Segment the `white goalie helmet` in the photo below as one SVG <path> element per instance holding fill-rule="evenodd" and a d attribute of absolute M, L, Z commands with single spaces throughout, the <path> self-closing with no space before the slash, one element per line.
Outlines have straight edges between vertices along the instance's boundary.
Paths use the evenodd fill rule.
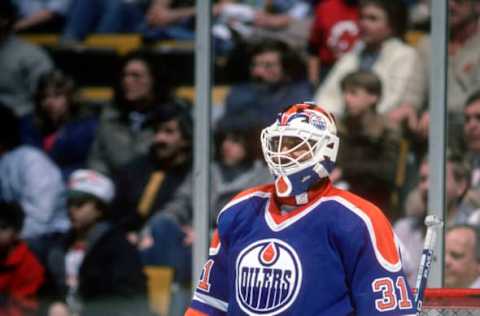
<path fill-rule="evenodd" d="M 279 113 L 277 120 L 271 125 L 262 130 L 261 137 L 262 150 L 266 161 L 271 172 L 276 178 L 275 184 L 279 196 L 291 196 L 306 192 L 310 186 L 322 178 L 328 177 L 335 165 L 339 143 L 334 116 L 325 110 L 311 103 L 294 104 L 283 112 Z"/>

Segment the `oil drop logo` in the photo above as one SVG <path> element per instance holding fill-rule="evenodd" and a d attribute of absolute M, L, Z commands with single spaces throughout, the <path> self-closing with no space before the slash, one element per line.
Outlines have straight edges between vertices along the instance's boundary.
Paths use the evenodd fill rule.
<path fill-rule="evenodd" d="M 250 315 L 262 315 L 264 316 L 277 315 L 286 310 L 295 300 L 301 287 L 302 279 L 302 270 L 300 261 L 297 254 L 293 248 L 282 240 L 274 239 L 266 239 L 252 243 L 242 250 L 236 260 L 236 298 L 237 302 L 243 311 Z"/>

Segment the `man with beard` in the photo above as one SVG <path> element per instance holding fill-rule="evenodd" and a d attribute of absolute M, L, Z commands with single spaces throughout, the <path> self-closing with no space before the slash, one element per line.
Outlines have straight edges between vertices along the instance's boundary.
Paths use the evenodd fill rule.
<path fill-rule="evenodd" d="M 249 69 L 250 81 L 233 85 L 225 103 L 225 118 L 235 118 L 240 127 L 253 126 L 257 127 L 266 125 L 275 119 L 278 113 L 289 104 L 293 104 L 299 101 L 311 99 L 313 94 L 312 87 L 306 80 L 302 71 L 305 67 L 298 61 L 300 60 L 287 44 L 273 40 L 271 41 L 262 41 L 253 47 Z"/>
<path fill-rule="evenodd" d="M 187 176 L 191 170 L 192 119 L 188 109 L 184 106 L 177 103 L 171 103 L 164 106 L 152 116 L 151 121 L 154 131 L 153 142 L 148 153 L 125 165 L 115 176 L 115 181 L 118 192 L 113 208 L 117 213 L 113 218 L 129 232 L 134 232 L 139 230 L 145 222 L 154 212 L 161 211 Z M 135 235 L 130 234 L 131 241 L 135 241 Z"/>

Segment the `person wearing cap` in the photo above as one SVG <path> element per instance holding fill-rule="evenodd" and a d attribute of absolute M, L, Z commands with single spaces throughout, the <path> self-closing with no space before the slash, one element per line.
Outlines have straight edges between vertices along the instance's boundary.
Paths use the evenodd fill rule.
<path fill-rule="evenodd" d="M 25 216 L 19 203 L 0 201 L 0 315 L 19 315 L 17 316 L 29 315 L 37 310 L 37 306 L 36 295 L 43 284 L 45 279 L 43 267 L 24 241 L 20 238 L 20 234 Z"/>
<path fill-rule="evenodd" d="M 48 268 L 53 277 L 52 284 L 55 288 L 57 297 L 62 299 L 64 303 L 56 302 L 50 306 L 50 316 L 63 309 L 67 316 L 67 311 L 81 315 L 133 315 L 138 316 L 147 315 L 146 282 L 141 262 L 137 251 L 127 240 L 123 231 L 111 224 L 108 219 L 110 214 L 110 206 L 115 194 L 114 184 L 109 178 L 93 170 L 78 169 L 69 177 L 67 196 L 68 209 L 72 227 L 70 231 L 59 239 L 48 255 Z"/>

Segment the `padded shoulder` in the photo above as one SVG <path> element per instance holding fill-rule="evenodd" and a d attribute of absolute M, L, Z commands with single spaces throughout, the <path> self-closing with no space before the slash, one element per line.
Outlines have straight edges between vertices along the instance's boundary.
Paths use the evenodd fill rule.
<path fill-rule="evenodd" d="M 273 192 L 274 188 L 273 184 L 267 184 L 254 187 L 243 191 L 238 194 L 226 205 L 221 210 L 217 218 L 217 224 L 220 236 L 224 236 L 224 232 L 228 232 L 233 227 L 241 222 L 243 218 L 248 218 L 252 213 L 256 212 L 259 206 L 264 200 L 269 198 Z"/>
<path fill-rule="evenodd" d="M 389 271 L 397 271 L 401 269 L 401 265 L 399 251 L 399 245 L 389 221 L 381 210 L 372 203 L 352 193 L 338 189 L 333 189 L 331 194 L 325 199 L 334 201 L 338 203 L 340 207 L 361 220 L 368 232 L 377 260 L 383 267 Z"/>

